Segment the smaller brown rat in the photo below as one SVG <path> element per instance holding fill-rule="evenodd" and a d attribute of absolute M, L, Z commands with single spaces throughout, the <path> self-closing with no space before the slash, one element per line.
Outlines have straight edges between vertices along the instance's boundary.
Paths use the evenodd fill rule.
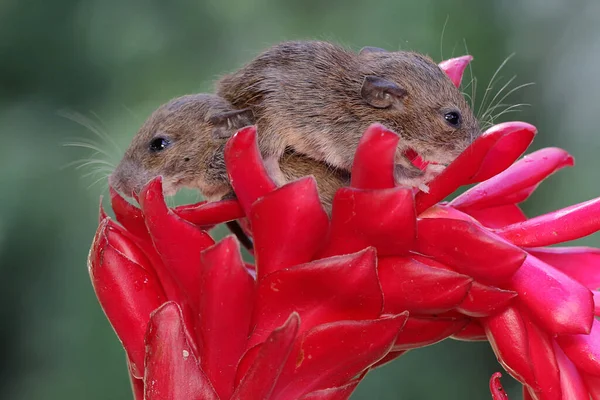
<path fill-rule="evenodd" d="M 164 193 L 170 196 L 183 187 L 197 189 L 209 201 L 219 200 L 232 194 L 232 189 L 228 179 L 224 158 L 224 148 L 228 138 L 241 128 L 254 123 L 252 112 L 234 110 L 227 101 L 215 95 L 207 94 L 195 94 L 176 98 L 161 106 L 147 119 L 133 139 L 123 158 L 109 178 L 109 184 L 117 190 L 127 195 L 139 192 L 148 181 L 162 174 Z M 281 160 L 281 168 L 286 182 L 308 175 L 313 175 L 316 180 L 321 200 L 327 212 L 331 211 L 331 203 L 336 190 L 342 186 L 349 184 L 349 174 L 331 167 L 325 164 L 294 153 L 285 153 Z"/>
<path fill-rule="evenodd" d="M 350 171 L 357 146 L 363 133 L 369 125 L 378 121 L 401 136 L 396 157 L 396 176 L 398 183 L 427 189 L 424 184 L 445 164 L 449 164 L 457 156 L 481 133 L 478 123 L 462 94 L 443 71 L 430 58 L 417 53 L 401 51 L 392 52 L 370 47 L 364 48 L 358 54 L 328 42 L 314 41 L 297 41 L 278 44 L 266 50 L 238 71 L 223 77 L 216 84 L 216 93 L 238 109 L 251 109 L 256 117 L 260 147 L 267 166 L 275 177 L 278 173 L 278 160 L 287 148 L 346 171 Z M 432 163 L 425 173 L 412 165 L 403 154 L 409 148 L 417 152 L 424 160 Z"/>

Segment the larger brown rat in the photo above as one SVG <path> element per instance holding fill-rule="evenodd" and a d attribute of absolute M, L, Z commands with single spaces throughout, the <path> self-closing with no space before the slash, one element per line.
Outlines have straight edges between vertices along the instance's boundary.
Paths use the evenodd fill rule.
<path fill-rule="evenodd" d="M 250 109 L 256 115 L 260 146 L 267 165 L 275 177 L 279 174 L 277 161 L 287 148 L 350 172 L 355 150 L 365 129 L 374 122 L 380 122 L 401 136 L 396 158 L 396 177 L 400 184 L 424 187 L 423 183 L 433 175 L 416 169 L 402 153 L 410 147 L 426 161 L 439 164 L 448 164 L 470 144 L 480 133 L 479 125 L 464 97 L 444 72 L 429 58 L 418 53 L 400 51 L 390 52 L 375 48 L 364 48 L 358 54 L 328 42 L 308 41 L 281 43 L 268 49 L 238 71 L 223 77 L 216 83 L 217 93 L 238 109 Z"/>
<path fill-rule="evenodd" d="M 206 94 L 195 94 L 176 98 L 163 105 L 153 112 L 138 131 L 114 172 L 109 176 L 109 185 L 127 195 L 138 192 L 152 178 L 162 175 L 165 194 L 173 194 L 182 187 L 197 189 L 209 201 L 219 200 L 232 194 L 232 189 L 228 179 L 224 158 L 224 148 L 228 137 L 234 134 L 237 130 L 254 122 L 252 113 L 234 111 L 229 103 L 216 95 Z M 327 212 L 331 210 L 331 202 L 335 192 L 340 187 L 349 183 L 349 174 L 303 156 L 287 152 L 280 161 L 285 181 L 290 181 L 308 175 L 313 175 L 316 179 L 321 200 Z"/>

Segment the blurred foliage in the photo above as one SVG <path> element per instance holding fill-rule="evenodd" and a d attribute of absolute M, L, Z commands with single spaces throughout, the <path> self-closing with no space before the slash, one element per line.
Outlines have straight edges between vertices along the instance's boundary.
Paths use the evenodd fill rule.
<path fill-rule="evenodd" d="M 504 115 L 534 123 L 541 129 L 533 148 L 551 145 L 564 147 L 576 157 L 578 166 L 549 179 L 524 207 L 531 216 L 600 195 L 598 180 L 600 140 L 596 126 L 600 87 L 597 70 L 600 54 L 600 3 L 593 0 L 447 1 L 270 0 L 192 1 L 128 0 L 1 0 L 0 5 L 0 132 L 2 136 L 0 182 L 0 302 L 5 305 L 0 309 L 0 399 L 131 399 L 123 352 L 94 297 L 86 269 L 86 256 L 96 227 L 98 196 L 106 192 L 105 171 L 94 171 L 95 164 L 77 170 L 72 162 L 88 158 L 115 162 L 137 128 L 154 108 L 172 97 L 192 92 L 210 91 L 215 78 L 238 67 L 268 45 L 282 40 L 317 38 L 335 41 L 356 49 L 366 45 L 426 52 L 437 60 L 465 53 L 465 44 L 474 56 L 473 72 L 479 82 L 475 104 L 480 103 L 492 74 L 509 54 L 517 53 L 499 74 L 504 81 L 517 74 L 510 87 L 533 81 L 536 85 L 517 91 L 507 99 L 512 104 L 531 103 L 522 113 Z M 354 399 L 489 398 L 487 383 L 490 375 L 500 369 L 487 343 L 446 342 L 413 352 L 368 376 L 355 393 Z M 63 144 L 73 142 L 93 141 L 105 155 Z M 504 375 L 504 382 L 513 400 L 520 399 L 519 386 Z M 178 202 L 195 201 L 197 195 L 188 193 L 174 199 Z M 598 235 L 580 242 L 599 246 Z M 489 93 L 494 94 L 503 84 L 498 82 Z"/>

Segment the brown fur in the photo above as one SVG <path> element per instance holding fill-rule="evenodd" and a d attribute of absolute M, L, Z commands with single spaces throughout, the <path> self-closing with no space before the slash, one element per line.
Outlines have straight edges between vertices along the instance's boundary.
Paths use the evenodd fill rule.
<path fill-rule="evenodd" d="M 420 175 L 400 153 L 410 146 L 426 160 L 447 165 L 481 133 L 478 124 L 463 96 L 446 75 L 432 60 L 420 54 L 409 52 L 391 52 L 369 48 L 358 54 L 326 42 L 310 41 L 282 43 L 267 50 L 237 72 L 224 76 L 217 84 L 217 93 L 239 109 L 250 107 L 257 119 L 260 147 L 266 160 L 279 159 L 285 148 L 290 147 L 295 151 L 344 170 L 350 170 L 359 140 L 366 128 L 374 122 L 380 122 L 401 136 L 396 162 L 403 166 L 398 169 L 400 183 L 411 183 L 415 175 Z M 394 86 L 393 95 L 395 99 L 388 108 L 377 108 L 364 99 L 369 90 L 360 93 L 366 76 L 382 78 Z M 462 125 L 458 130 L 446 122 L 443 115 L 451 110 L 462 114 Z"/>
<path fill-rule="evenodd" d="M 182 187 L 196 188 L 209 200 L 218 200 L 231 194 L 232 190 L 229 183 L 225 166 L 223 151 L 228 137 L 240 128 L 253 122 L 234 113 L 233 118 L 220 118 L 233 110 L 226 101 L 218 96 L 207 94 L 197 94 L 184 96 L 174 99 L 158 108 L 142 126 L 132 141 L 123 158 L 109 179 L 111 186 L 127 195 L 137 192 L 152 178 L 162 174 L 165 193 L 172 194 Z M 328 211 L 335 191 L 343 185 L 349 183 L 348 174 L 334 169 L 324 164 L 296 154 L 288 153 L 282 159 L 281 166 L 287 181 L 296 179 L 306 175 L 314 175 L 317 182 L 321 198 Z M 171 145 L 159 152 L 151 152 L 150 143 L 157 137 L 167 138 Z"/>

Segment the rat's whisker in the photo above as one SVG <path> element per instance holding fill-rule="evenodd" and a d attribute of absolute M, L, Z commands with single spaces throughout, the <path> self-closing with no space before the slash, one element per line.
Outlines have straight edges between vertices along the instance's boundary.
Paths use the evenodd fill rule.
<path fill-rule="evenodd" d="M 441 34 L 440 45 L 440 55 L 442 60 L 444 60 L 443 51 L 443 41 L 445 32 L 449 19 L 449 14 L 447 14 L 442 30 Z"/>
<path fill-rule="evenodd" d="M 70 142 L 63 144 L 64 146 L 69 147 L 74 147 L 83 148 L 95 151 L 96 153 L 101 154 L 107 157 L 108 158 L 112 158 L 109 153 L 102 149 L 98 146 L 92 143 L 90 143 L 82 141 L 77 141 L 79 142 Z"/>
<path fill-rule="evenodd" d="M 498 91 L 494 96 L 490 102 L 486 110 L 482 113 L 482 119 L 488 111 L 488 110 L 494 106 L 494 104 L 498 98 L 507 87 L 516 79 L 516 75 L 515 75 L 507 81 Z"/>
<path fill-rule="evenodd" d="M 521 104 L 516 104 L 506 108 L 497 114 L 493 116 L 489 116 L 492 121 L 492 122 L 499 118 L 500 116 L 513 112 L 518 112 L 522 111 L 521 107 L 531 106 L 530 104 L 524 103 L 519 103 Z"/>
<path fill-rule="evenodd" d="M 517 86 L 509 91 L 500 99 L 497 101 L 500 103 L 504 102 L 505 99 L 509 96 L 517 91 L 526 87 L 534 85 L 533 81 L 528 83 L 522 84 Z"/>
<path fill-rule="evenodd" d="M 89 118 L 80 113 L 75 112 L 71 111 L 63 110 L 58 112 L 61 116 L 81 125 L 89 130 L 94 134 L 102 141 L 112 145 L 120 155 L 121 149 L 114 140 L 104 129 Z M 100 118 L 93 112 L 89 112 L 93 115 L 100 120 Z"/>
<path fill-rule="evenodd" d="M 488 94 L 491 89 L 492 91 L 494 81 L 495 81 L 501 71 L 508 62 L 510 59 L 514 57 L 515 53 L 512 53 L 504 59 L 504 60 L 496 70 L 492 76 L 488 85 L 484 93 L 484 96 L 480 105 L 480 107 L 478 111 L 485 108 L 486 100 Z M 479 116 L 479 111 L 478 114 Z"/>

